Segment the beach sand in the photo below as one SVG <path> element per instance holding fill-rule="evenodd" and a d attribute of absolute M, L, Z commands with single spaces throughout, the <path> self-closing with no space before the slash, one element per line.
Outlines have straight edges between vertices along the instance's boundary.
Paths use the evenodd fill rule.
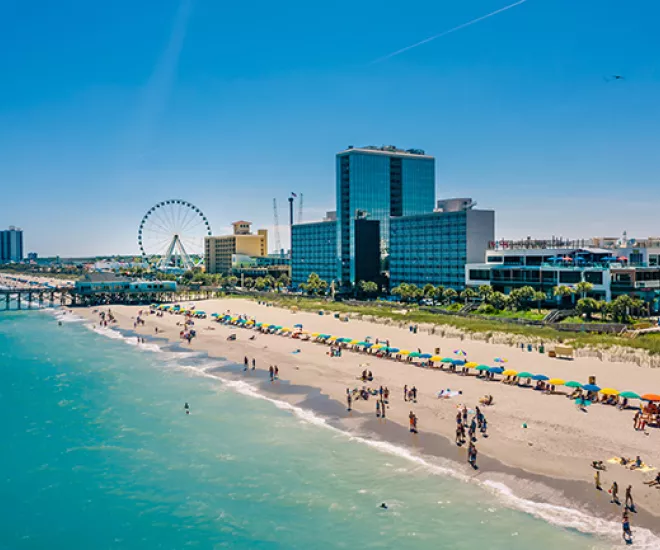
<path fill-rule="evenodd" d="M 447 465 L 464 475 L 475 476 L 489 487 L 496 488 L 503 483 L 523 498 L 581 510 L 602 518 L 620 522 L 622 507 L 611 504 L 608 490 L 613 480 L 618 483 L 620 500 L 624 500 L 626 487 L 631 484 L 638 513 L 631 514 L 633 526 L 643 526 L 660 534 L 660 490 L 642 484 L 657 473 L 632 471 L 605 461 L 618 455 L 634 459 L 639 454 L 648 465 L 660 467 L 660 429 L 633 430 L 633 411 L 595 404 L 582 413 L 564 395 L 546 395 L 529 388 L 522 388 L 398 362 L 347 351 L 340 357 L 329 358 L 327 345 L 222 325 L 210 319 L 194 321 L 197 336 L 190 345 L 183 343 L 182 347 L 234 362 L 233 366 L 219 369 L 219 375 L 245 381 L 291 404 L 315 410 L 341 428 L 364 436 L 410 448 L 415 452 L 450 461 Z M 507 367 L 586 383 L 589 376 L 596 376 L 598 385 L 643 393 L 660 391 L 660 371 L 625 363 L 604 362 L 592 357 L 566 361 L 506 346 L 419 332 L 415 334 L 404 328 L 359 320 L 343 322 L 331 315 L 295 312 L 242 299 L 224 299 L 195 302 L 196 308 L 208 312 L 245 314 L 263 322 L 291 327 L 301 323 L 307 331 L 357 338 L 389 339 L 392 346 L 431 353 L 438 347 L 442 356 L 452 356 L 455 349 L 465 350 L 468 360 L 492 365 L 495 357 L 508 358 Z M 477 437 L 479 471 L 473 471 L 466 463 L 466 448 L 454 445 L 456 407 L 465 404 L 472 410 L 486 393 L 494 396 L 494 405 L 480 408 L 488 420 L 489 438 Z M 143 316 L 147 324 L 134 328 L 134 320 L 142 306 L 111 306 L 116 322 L 112 328 L 181 343 L 179 336 L 184 317 L 165 313 L 165 317 Z M 375 378 L 370 387 L 388 386 L 391 395 L 386 420 L 376 419 L 375 400 L 353 402 L 354 412 L 346 412 L 346 390 L 364 386 L 358 378 L 365 368 L 372 371 Z M 604 460 L 608 470 L 601 473 L 602 492 L 594 489 L 592 460 Z M 403 385 L 416 386 L 419 392 L 417 403 L 403 402 Z M 419 417 L 419 435 L 408 433 L 408 415 L 411 410 Z M 271 385 L 266 375 L 269 365 L 278 365 L 281 380 Z M 438 391 L 449 388 L 463 394 L 446 400 L 435 397 Z M 243 357 L 256 360 L 257 372 L 242 372 Z M 77 309 L 75 313 L 98 323 L 97 310 Z M 236 341 L 227 341 L 229 334 L 236 334 Z"/>

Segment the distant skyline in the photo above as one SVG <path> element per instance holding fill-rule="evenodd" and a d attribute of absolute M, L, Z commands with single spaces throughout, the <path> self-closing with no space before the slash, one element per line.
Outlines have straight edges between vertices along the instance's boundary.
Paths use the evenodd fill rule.
<path fill-rule="evenodd" d="M 436 157 L 436 197 L 471 196 L 480 207 L 495 209 L 497 238 L 618 236 L 626 229 L 630 237 L 660 235 L 658 188 L 660 169 L 660 44 L 656 28 L 660 7 L 656 2 L 530 0 L 447 35 L 447 31 L 511 5 L 507 0 L 474 0 L 456 3 L 420 0 L 411 7 L 392 1 L 353 4 L 346 9 L 294 0 L 284 3 L 225 4 L 206 0 L 117 1 L 103 4 L 72 0 L 65 4 L 40 1 L 30 4 L 9 0 L 0 19 L 0 70 L 4 76 L 0 94 L 0 228 L 15 225 L 24 229 L 25 250 L 45 255 L 76 256 L 138 253 L 137 230 L 142 216 L 156 202 L 179 197 L 198 205 L 208 217 L 215 234 L 229 233 L 232 220 L 245 219 L 273 231 L 272 198 L 278 198 L 282 241 L 288 243 L 286 199 L 291 191 L 304 194 L 304 221 L 319 219 L 335 206 L 335 154 L 349 145 L 390 144 L 405 148 L 421 148 Z M 616 73 L 626 80 L 607 81 Z"/>

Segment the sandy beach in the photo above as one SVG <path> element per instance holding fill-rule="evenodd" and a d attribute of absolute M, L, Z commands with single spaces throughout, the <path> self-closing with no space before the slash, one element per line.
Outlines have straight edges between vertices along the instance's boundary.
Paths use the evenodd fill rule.
<path fill-rule="evenodd" d="M 642 483 L 654 478 L 658 471 L 633 471 L 606 461 L 618 455 L 633 459 L 638 455 L 651 467 L 660 468 L 660 428 L 647 428 L 646 432 L 633 430 L 633 411 L 595 403 L 584 412 L 563 395 L 547 395 L 538 391 L 457 374 L 347 351 L 340 357 L 329 357 L 327 345 L 222 325 L 209 318 L 195 321 L 197 337 L 181 346 L 242 365 L 245 356 L 256 361 L 257 371 L 244 373 L 240 367 L 227 368 L 223 375 L 245 381 L 294 405 L 312 408 L 333 419 L 340 427 L 373 438 L 412 448 L 416 452 L 446 460 L 463 475 L 476 476 L 488 486 L 503 482 L 523 498 L 584 510 L 592 515 L 619 522 L 623 507 L 610 503 L 609 487 L 616 480 L 623 503 L 626 486 L 631 485 L 637 513 L 631 514 L 633 526 L 646 527 L 660 534 L 660 490 Z M 596 358 L 580 358 L 570 361 L 550 358 L 535 351 L 529 352 L 507 346 L 451 338 L 358 320 L 343 322 L 333 316 L 287 310 L 242 299 L 222 299 L 194 303 L 206 312 L 245 314 L 262 322 L 291 327 L 301 323 L 305 330 L 359 339 L 386 340 L 398 348 L 432 353 L 439 347 L 441 356 L 452 356 L 455 349 L 464 349 L 468 360 L 491 365 L 496 357 L 507 358 L 506 367 L 586 383 L 594 375 L 599 386 L 646 393 L 660 391 L 660 371 L 625 363 L 603 362 Z M 472 410 L 486 393 L 494 397 L 494 405 L 480 408 L 488 420 L 488 439 L 478 434 L 479 470 L 474 471 L 466 465 L 467 448 L 454 445 L 457 408 L 464 404 Z M 133 326 L 142 306 L 111 306 L 116 321 L 111 328 L 179 342 L 184 316 L 167 314 L 162 317 L 143 315 L 145 325 Z M 353 402 L 353 412 L 346 411 L 346 390 L 365 386 L 358 378 L 365 368 L 373 372 L 374 381 L 366 384 L 374 389 L 384 385 L 391 390 L 386 420 L 376 418 L 375 399 Z M 608 470 L 601 472 L 602 491 L 595 490 L 593 460 L 603 460 Z M 417 403 L 403 402 L 403 386 L 418 388 Z M 408 432 L 408 415 L 412 410 L 419 419 L 419 435 Z M 281 380 L 271 385 L 267 377 L 268 365 L 278 365 Z M 78 309 L 74 312 L 98 324 L 98 309 Z M 438 399 L 437 392 L 448 389 L 463 392 L 449 399 Z M 233 333 L 237 339 L 226 340 Z"/>

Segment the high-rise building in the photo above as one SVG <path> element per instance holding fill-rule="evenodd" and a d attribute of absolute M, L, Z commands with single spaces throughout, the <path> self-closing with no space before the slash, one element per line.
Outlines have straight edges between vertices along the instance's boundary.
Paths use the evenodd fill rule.
<path fill-rule="evenodd" d="M 251 222 L 239 221 L 233 223 L 234 230 L 232 235 L 205 237 L 205 268 L 207 273 L 216 274 L 227 274 L 231 273 L 233 260 L 236 255 L 242 255 L 258 257 L 267 256 L 268 248 L 267 229 L 258 230 L 256 234 L 251 233 Z"/>
<path fill-rule="evenodd" d="M 8 230 L 0 231 L 0 262 L 21 262 L 24 256 L 23 247 L 23 231 L 20 229 L 13 226 L 10 226 Z"/>
<path fill-rule="evenodd" d="M 356 271 L 356 244 L 354 219 L 363 218 L 379 221 L 381 249 L 386 253 L 389 248 L 390 234 L 390 218 L 429 213 L 433 211 L 435 198 L 435 158 L 417 149 L 402 150 L 391 146 L 382 147 L 368 146 L 359 148 L 350 147 L 336 155 L 337 237 L 337 280 L 346 286 L 358 282 Z"/>
<path fill-rule="evenodd" d="M 465 264 L 482 260 L 486 252 L 494 239 L 494 211 L 464 209 L 445 212 L 435 212 L 427 214 L 391 218 L 391 235 L 389 260 L 390 268 L 390 287 L 392 288 L 402 283 L 414 284 L 421 287 L 428 284 L 461 290 L 465 287 Z"/>
<path fill-rule="evenodd" d="M 322 279 L 330 283 L 336 280 L 337 272 L 337 221 L 332 219 L 327 219 L 323 221 L 297 224 L 292 226 L 291 280 L 292 285 L 295 289 L 307 281 L 310 274 L 315 273 Z"/>

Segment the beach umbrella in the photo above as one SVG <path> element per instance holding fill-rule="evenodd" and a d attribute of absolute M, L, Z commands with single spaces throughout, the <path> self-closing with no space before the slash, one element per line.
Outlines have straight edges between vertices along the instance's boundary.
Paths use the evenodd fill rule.
<path fill-rule="evenodd" d="M 467 354 L 464 350 L 460 349 L 456 349 L 458 350 L 454 350 L 454 354 L 464 357 L 468 355 Z"/>
<path fill-rule="evenodd" d="M 489 371 L 494 374 L 503 374 L 504 370 L 502 367 L 492 367 L 488 369 L 490 370 Z"/>
<path fill-rule="evenodd" d="M 420 355 L 420 358 L 427 359 L 431 359 L 433 357 L 432 355 L 427 353 L 424 353 Z"/>
<path fill-rule="evenodd" d="M 288 327 L 284 327 L 280 330 L 282 330 L 282 332 L 291 332 L 292 330 L 292 329 Z"/>
<path fill-rule="evenodd" d="M 580 388 L 582 387 L 582 384 L 578 382 L 574 381 L 569 381 L 564 383 L 565 387 Z"/>
<path fill-rule="evenodd" d="M 348 342 L 352 345 L 357 345 L 361 342 L 359 340 L 355 340 L 355 339 Z"/>
<path fill-rule="evenodd" d="M 301 324 L 295 324 L 294 327 L 297 328 L 303 328 L 303 325 Z"/>
<path fill-rule="evenodd" d="M 421 357 L 421 354 L 418 352 L 411 352 L 410 354 L 409 352 L 409 357 L 413 358 L 417 358 Z"/>
<path fill-rule="evenodd" d="M 496 358 L 495 357 L 494 362 L 499 363 L 504 363 L 508 362 L 508 359 L 504 358 Z"/>
<path fill-rule="evenodd" d="M 333 337 L 329 338 L 329 340 L 334 341 L 340 340 L 339 339 L 339 338 L 335 336 L 331 336 Z"/>
<path fill-rule="evenodd" d="M 612 388 L 603 388 L 605 389 L 601 389 L 600 392 L 601 393 L 605 395 L 616 396 L 620 394 L 621 393 L 617 390 Z"/>
<path fill-rule="evenodd" d="M 468 368 L 474 368 L 478 366 L 478 363 L 474 362 L 468 362 L 464 365 Z"/>
<path fill-rule="evenodd" d="M 436 362 L 442 362 L 442 358 L 439 356 L 435 355 L 430 358 L 431 361 Z"/>
<path fill-rule="evenodd" d="M 359 345 L 364 347 L 366 348 L 370 348 L 374 345 L 372 343 L 366 342 L 360 342 L 360 344 Z"/>
<path fill-rule="evenodd" d="M 383 344 L 375 344 L 371 346 L 373 350 L 374 349 L 381 349 L 387 347 Z"/>
<path fill-rule="evenodd" d="M 546 381 L 550 378 L 542 374 L 538 374 L 531 377 L 536 381 Z"/>
<path fill-rule="evenodd" d="M 398 352 L 402 355 L 409 355 L 411 352 L 408 350 L 401 350 Z"/>
<path fill-rule="evenodd" d="M 641 396 L 641 399 L 648 401 L 655 402 L 660 402 L 660 395 L 656 394 L 645 394 Z"/>
<path fill-rule="evenodd" d="M 553 378 L 548 381 L 550 385 L 565 385 L 566 383 L 566 381 L 562 379 L 558 378 Z"/>
<path fill-rule="evenodd" d="M 313 337 L 317 337 L 321 334 L 319 333 L 312 333 L 311 336 Z M 269 325 L 263 325 L 266 327 Z"/>
<path fill-rule="evenodd" d="M 439 360 L 443 363 L 453 363 L 454 360 L 452 358 L 448 358 L 446 357 Z"/>
<path fill-rule="evenodd" d="M 323 339 L 327 339 L 331 337 L 331 335 L 327 334 L 321 334 L 320 333 L 319 338 Z"/>
<path fill-rule="evenodd" d="M 477 371 L 483 372 L 486 371 L 490 371 L 490 367 L 489 367 L 486 365 L 479 365 L 475 367 Z"/>
<path fill-rule="evenodd" d="M 216 317 L 217 318 L 219 316 L 218 313 L 212 313 L 211 315 L 212 317 Z"/>
<path fill-rule="evenodd" d="M 512 370 L 513 369 L 503 370 L 502 374 L 506 376 L 516 376 L 518 373 L 518 371 Z"/>
<path fill-rule="evenodd" d="M 387 348 L 387 351 L 390 353 L 398 353 L 400 351 L 399 348 Z"/>
<path fill-rule="evenodd" d="M 620 397 L 631 399 L 638 399 L 642 398 L 636 393 L 631 391 L 625 391 L 620 393 Z"/>
<path fill-rule="evenodd" d="M 598 386 L 593 384 L 588 384 L 583 386 L 583 389 L 590 392 L 598 392 L 602 389 Z"/>
<path fill-rule="evenodd" d="M 525 371 L 518 373 L 517 377 L 518 376 L 520 378 L 533 378 L 534 376 L 535 375 L 526 371 Z"/>
<path fill-rule="evenodd" d="M 460 366 L 466 366 L 466 362 L 464 360 L 460 359 L 454 359 L 451 361 L 453 365 Z"/>

